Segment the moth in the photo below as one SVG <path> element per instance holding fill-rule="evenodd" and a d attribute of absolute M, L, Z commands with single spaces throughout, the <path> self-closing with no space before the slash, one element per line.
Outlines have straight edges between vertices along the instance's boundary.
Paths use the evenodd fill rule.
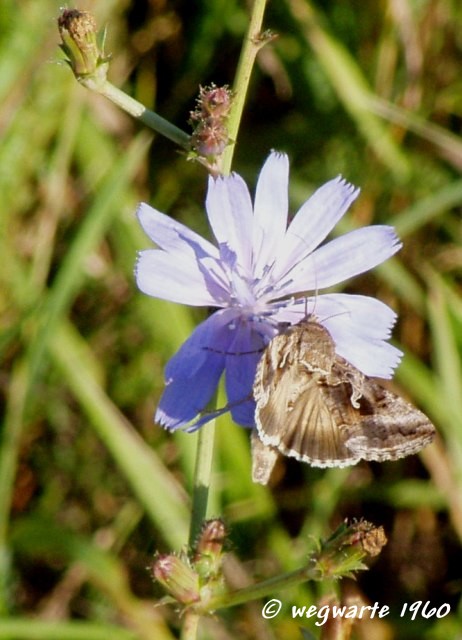
<path fill-rule="evenodd" d="M 253 393 L 256 404 L 255 418 L 256 426 L 252 435 L 253 482 L 267 484 L 275 463 L 280 454 L 292 457 L 316 467 L 343 467 L 356 464 L 362 459 L 370 461 L 394 460 L 416 453 L 432 441 L 436 430 L 424 414 L 400 397 L 365 375 L 335 352 L 335 343 L 327 329 L 313 319 L 306 319 L 275 336 L 267 346 L 259 362 L 253 387 Z"/>

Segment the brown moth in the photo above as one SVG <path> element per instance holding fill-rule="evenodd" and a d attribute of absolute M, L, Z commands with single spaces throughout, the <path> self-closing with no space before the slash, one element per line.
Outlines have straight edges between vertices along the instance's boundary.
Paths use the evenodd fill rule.
<path fill-rule="evenodd" d="M 256 406 L 255 416 L 256 428 L 252 435 L 253 481 L 266 484 L 279 454 L 283 454 L 318 467 L 343 467 L 356 464 L 362 459 L 372 461 L 394 460 L 416 453 L 432 441 L 436 430 L 425 415 L 404 400 L 361 372 L 335 353 L 335 344 L 327 329 L 316 321 L 308 319 L 290 327 L 273 338 L 265 350 L 258 365 L 253 390 Z"/>

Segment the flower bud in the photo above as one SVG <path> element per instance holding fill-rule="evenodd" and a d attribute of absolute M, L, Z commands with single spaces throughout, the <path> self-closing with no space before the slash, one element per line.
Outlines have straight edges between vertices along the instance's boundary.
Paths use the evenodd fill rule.
<path fill-rule="evenodd" d="M 211 118 L 206 118 L 200 122 L 192 134 L 191 139 L 191 148 L 200 155 L 206 157 L 219 155 L 223 152 L 229 141 L 227 128 L 221 122 L 217 122 Z"/>
<path fill-rule="evenodd" d="M 198 120 L 211 117 L 215 119 L 225 120 L 228 116 L 232 100 L 232 92 L 226 85 L 222 87 L 216 87 L 213 83 L 208 87 L 201 87 L 196 109 L 191 115 L 192 120 Z"/>
<path fill-rule="evenodd" d="M 224 522 L 220 519 L 212 519 L 204 522 L 196 544 L 193 560 L 194 565 L 201 577 L 217 576 L 221 571 L 223 548 L 227 532 Z"/>
<path fill-rule="evenodd" d="M 199 579 L 198 575 L 191 567 L 186 559 L 184 560 L 173 554 L 163 554 L 156 557 L 152 566 L 152 574 L 155 580 L 159 582 L 169 594 L 179 602 L 183 604 L 191 604 L 200 601 Z"/>
<path fill-rule="evenodd" d="M 76 77 L 89 76 L 102 72 L 105 74 L 107 67 L 107 59 L 99 49 L 97 41 L 97 36 L 96 23 L 93 17 L 89 12 L 76 10 L 66 10 L 62 11 L 58 19 L 58 27 L 62 40 L 61 47 L 68 57 L 68 61 Z"/>
<path fill-rule="evenodd" d="M 190 122 L 194 128 L 191 138 L 191 150 L 201 156 L 208 158 L 221 155 L 229 142 L 227 123 L 232 101 L 232 93 L 227 86 L 217 87 L 213 84 L 207 87 L 201 87 L 195 110 L 190 113 Z"/>

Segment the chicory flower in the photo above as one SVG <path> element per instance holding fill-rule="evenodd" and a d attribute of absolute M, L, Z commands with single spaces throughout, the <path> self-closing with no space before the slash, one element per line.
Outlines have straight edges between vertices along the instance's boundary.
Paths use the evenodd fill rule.
<path fill-rule="evenodd" d="M 253 204 L 245 181 L 237 174 L 209 178 L 206 211 L 216 243 L 211 243 L 185 226 L 146 204 L 139 205 L 138 217 L 143 229 L 158 248 L 140 251 L 136 268 L 136 280 L 141 291 L 152 296 L 188 305 L 212 307 L 218 309 L 198 326 L 165 367 L 166 386 L 155 416 L 156 421 L 170 430 L 185 427 L 204 410 L 211 399 L 224 372 L 229 409 L 235 422 L 247 427 L 255 427 L 252 390 L 257 364 L 265 347 L 284 325 L 297 323 L 309 313 L 327 328 L 335 342 L 337 353 L 367 375 L 390 378 L 402 354 L 387 342 L 396 319 L 395 313 L 384 303 L 368 296 L 319 292 L 375 267 L 398 251 L 402 246 L 392 227 L 380 225 L 363 227 L 321 244 L 360 192 L 340 176 L 326 183 L 306 201 L 288 225 L 288 185 L 289 163 L 286 154 L 272 152 L 260 171 Z M 195 426 L 208 420 L 206 415 Z"/>

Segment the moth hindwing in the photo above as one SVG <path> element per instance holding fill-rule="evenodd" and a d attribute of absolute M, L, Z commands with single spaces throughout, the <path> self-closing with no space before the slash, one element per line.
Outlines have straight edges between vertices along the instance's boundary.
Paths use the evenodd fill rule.
<path fill-rule="evenodd" d="M 258 437 L 263 445 L 270 448 L 268 462 L 261 451 L 253 457 L 253 475 L 255 481 L 265 484 L 269 478 L 268 466 L 278 452 L 318 467 L 342 467 L 355 464 L 361 459 L 379 461 L 394 460 L 416 453 L 432 441 L 435 433 L 434 426 L 423 413 L 404 400 L 361 372 L 335 353 L 335 343 L 326 328 L 313 320 L 304 320 L 274 337 L 266 348 L 258 365 L 253 390 L 256 406 L 255 418 Z"/>

